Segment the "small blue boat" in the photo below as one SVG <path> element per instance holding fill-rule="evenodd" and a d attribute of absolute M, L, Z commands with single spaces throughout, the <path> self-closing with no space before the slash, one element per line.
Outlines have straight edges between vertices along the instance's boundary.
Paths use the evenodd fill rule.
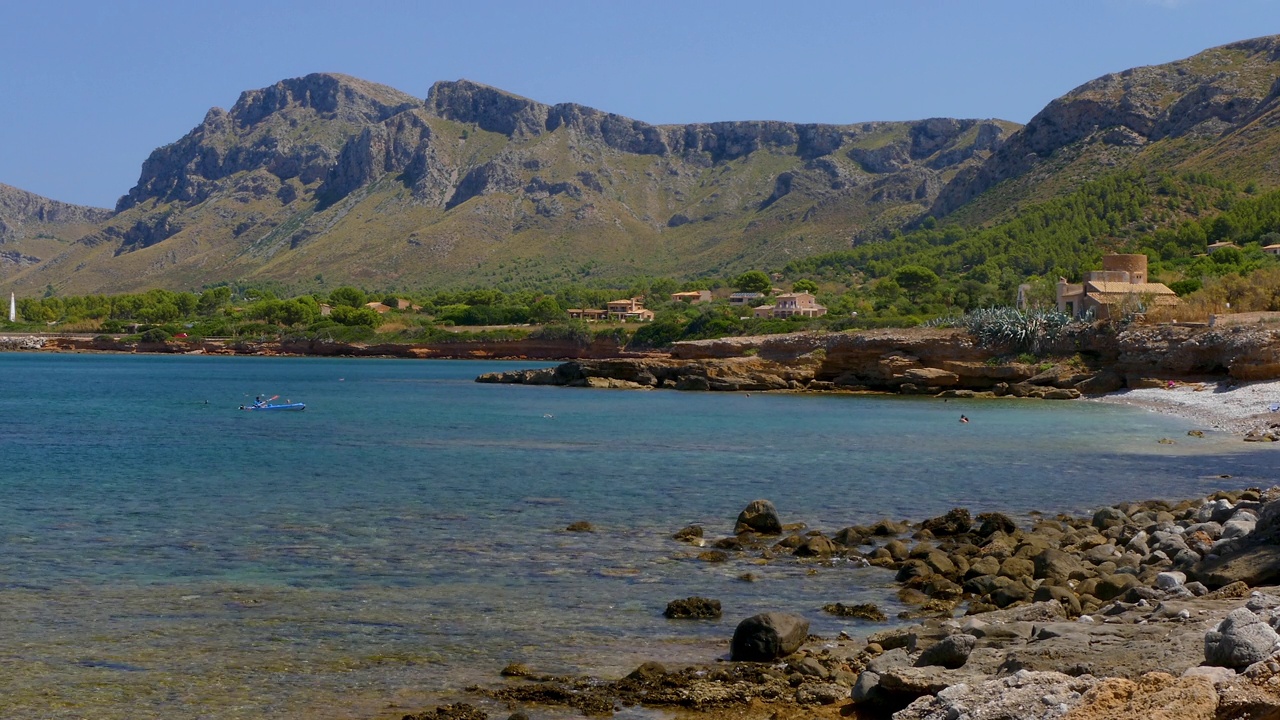
<path fill-rule="evenodd" d="M 240 406 L 240 410 L 255 411 L 297 411 L 304 410 L 306 406 L 304 403 L 298 402 L 296 403 L 277 404 L 267 403 L 258 403 Z"/>

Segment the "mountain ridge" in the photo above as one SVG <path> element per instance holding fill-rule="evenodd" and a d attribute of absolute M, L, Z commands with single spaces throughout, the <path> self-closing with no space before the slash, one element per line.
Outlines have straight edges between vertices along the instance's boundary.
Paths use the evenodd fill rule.
<path fill-rule="evenodd" d="M 448 286 L 604 280 L 640 274 L 712 275 L 783 264 L 791 259 L 849 247 L 932 216 L 979 224 L 1010 212 L 1018 203 L 1054 197 L 1107 170 L 1149 166 L 1184 172 L 1203 168 L 1280 185 L 1280 134 L 1280 35 L 1224 45 L 1176 62 L 1112 73 L 1083 84 L 1050 103 L 1025 127 L 1001 120 L 934 118 L 916 121 L 836 124 L 745 121 L 657 125 L 573 103 L 546 104 L 469 80 L 437 81 L 422 100 L 383 85 L 336 73 L 316 73 L 243 92 L 229 111 L 213 107 L 192 131 L 146 158 L 137 183 L 118 203 L 113 214 L 39 244 L 13 236 L 8 244 L 28 262 L 0 266 L 0 286 L 77 292 L 128 291 L 154 286 L 189 289 L 226 281 L 337 282 L 377 286 Z"/>

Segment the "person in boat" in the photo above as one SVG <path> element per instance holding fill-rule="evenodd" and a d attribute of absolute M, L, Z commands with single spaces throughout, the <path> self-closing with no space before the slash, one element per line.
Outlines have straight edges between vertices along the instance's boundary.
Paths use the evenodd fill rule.
<path fill-rule="evenodd" d="M 959 422 L 962 423 L 967 423 L 970 421 L 969 420 L 966 415 L 961 414 Z"/>
<path fill-rule="evenodd" d="M 266 404 L 260 395 L 255 398 L 255 407 L 264 407 Z"/>

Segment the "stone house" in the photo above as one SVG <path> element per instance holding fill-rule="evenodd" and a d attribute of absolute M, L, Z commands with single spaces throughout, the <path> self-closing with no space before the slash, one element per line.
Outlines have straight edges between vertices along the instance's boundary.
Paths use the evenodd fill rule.
<path fill-rule="evenodd" d="M 1103 270 L 1086 272 L 1083 282 L 1079 284 L 1068 283 L 1065 278 L 1060 278 L 1056 290 L 1057 309 L 1078 318 L 1092 309 L 1097 318 L 1107 318 L 1127 304 L 1135 309 L 1149 309 L 1154 307 L 1176 305 L 1179 301 L 1175 292 L 1163 284 L 1147 282 L 1147 256 L 1142 254 L 1116 254 L 1103 256 Z"/>
<path fill-rule="evenodd" d="M 754 317 L 786 318 L 797 315 L 808 317 L 819 317 L 827 314 L 827 308 L 817 303 L 814 295 L 806 292 L 796 292 L 794 293 L 784 293 L 777 296 L 773 305 L 764 305 L 754 308 L 753 313 Z"/>
<path fill-rule="evenodd" d="M 690 291 L 673 293 L 670 297 L 671 301 L 676 302 L 685 302 L 691 304 L 698 304 L 712 301 L 712 293 L 708 290 L 698 290 L 696 291 Z"/>
<path fill-rule="evenodd" d="M 639 297 L 619 300 L 610 301 L 605 309 L 570 309 L 566 311 L 571 319 L 579 319 L 591 321 L 616 320 L 652 321 L 655 313 L 643 307 L 643 301 Z"/>

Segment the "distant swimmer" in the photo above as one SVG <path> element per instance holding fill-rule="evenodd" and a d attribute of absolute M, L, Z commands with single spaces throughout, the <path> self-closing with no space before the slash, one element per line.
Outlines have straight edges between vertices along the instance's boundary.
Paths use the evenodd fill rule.
<path fill-rule="evenodd" d="M 962 423 L 969 423 L 969 419 L 965 415 L 961 414 L 959 422 Z"/>
<path fill-rule="evenodd" d="M 545 418 L 551 419 L 549 418 L 554 418 L 554 415 L 549 413 L 545 414 L 542 416 Z"/>

